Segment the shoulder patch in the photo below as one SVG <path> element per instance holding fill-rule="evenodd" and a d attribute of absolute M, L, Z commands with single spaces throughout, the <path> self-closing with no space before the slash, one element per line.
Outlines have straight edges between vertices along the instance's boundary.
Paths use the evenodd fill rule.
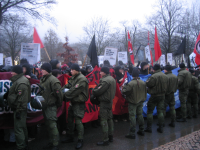
<path fill-rule="evenodd" d="M 98 89 L 99 89 L 103 86 L 99 86 Z"/>
<path fill-rule="evenodd" d="M 18 95 L 21 95 L 22 94 L 22 90 L 18 90 Z"/>
<path fill-rule="evenodd" d="M 78 88 L 79 86 L 79 84 L 76 84 L 75 87 Z"/>

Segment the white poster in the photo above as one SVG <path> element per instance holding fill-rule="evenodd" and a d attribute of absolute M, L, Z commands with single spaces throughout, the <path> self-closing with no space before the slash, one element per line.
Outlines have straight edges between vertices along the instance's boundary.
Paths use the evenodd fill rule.
<path fill-rule="evenodd" d="M 112 48 L 106 47 L 105 50 L 104 57 L 104 61 L 107 60 L 111 63 L 109 64 L 113 66 L 116 64 L 117 50 L 116 48 Z"/>
<path fill-rule="evenodd" d="M 3 53 L 0 53 L 0 65 L 3 65 Z"/>
<path fill-rule="evenodd" d="M 160 65 L 165 66 L 165 55 L 161 55 L 160 60 Z"/>
<path fill-rule="evenodd" d="M 190 64 L 193 68 L 194 67 L 196 66 L 195 59 L 196 55 L 193 51 L 189 56 L 190 60 Z"/>
<path fill-rule="evenodd" d="M 172 53 L 167 53 L 167 65 L 169 63 L 171 66 L 173 62 L 172 57 Z"/>
<path fill-rule="evenodd" d="M 12 61 L 11 57 L 7 57 L 6 59 L 5 57 L 5 66 L 12 66 Z"/>
<path fill-rule="evenodd" d="M 100 64 L 103 64 L 104 60 L 104 56 L 98 56 L 98 62 L 100 67 Z"/>
<path fill-rule="evenodd" d="M 118 62 L 121 61 L 125 64 L 127 64 L 128 61 L 127 56 L 127 52 L 118 52 Z"/>
<path fill-rule="evenodd" d="M 148 44 L 145 48 L 145 55 L 147 60 L 151 62 L 151 58 L 149 46 Z"/>
<path fill-rule="evenodd" d="M 39 60 L 40 62 L 40 44 L 34 43 L 21 43 L 21 52 L 20 59 L 25 58 L 29 61 L 29 63 L 33 65 L 34 64 L 38 62 Z"/>

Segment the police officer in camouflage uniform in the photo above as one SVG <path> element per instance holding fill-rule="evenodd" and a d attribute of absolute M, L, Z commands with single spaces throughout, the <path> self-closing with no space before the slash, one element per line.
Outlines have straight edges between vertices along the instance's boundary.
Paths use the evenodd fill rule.
<path fill-rule="evenodd" d="M 147 112 L 147 127 L 144 132 L 148 132 L 152 133 L 153 112 L 153 111 L 156 105 L 158 117 L 158 122 L 159 128 L 156 130 L 161 133 L 163 132 L 164 117 L 163 114 L 164 106 L 165 94 L 167 91 L 168 81 L 168 77 L 162 72 L 159 64 L 155 64 L 153 68 L 154 73 L 152 75 L 146 82 L 146 84 L 148 88 L 147 92 L 150 94 L 151 94 L 151 96 L 147 104 L 148 111 Z"/>
<path fill-rule="evenodd" d="M 44 89 L 45 90 L 39 89 L 42 90 L 41 94 L 45 100 L 45 103 L 43 103 L 43 109 L 42 107 L 43 115 L 45 120 L 45 124 L 48 131 L 49 137 L 50 142 L 45 146 L 42 148 L 45 149 L 58 150 L 59 138 L 59 134 L 56 121 L 57 121 L 57 107 L 61 106 L 59 100 L 63 99 L 62 96 L 61 89 L 61 85 L 59 80 L 51 74 L 52 70 L 52 68 L 50 64 L 48 63 L 44 63 L 41 67 L 41 71 L 43 76 L 40 80 L 40 84 Z"/>
<path fill-rule="evenodd" d="M 73 138 L 74 132 L 74 121 L 75 119 L 76 129 L 78 132 L 78 141 L 75 148 L 78 149 L 82 147 L 83 145 L 83 140 L 84 128 L 82 122 L 82 118 L 84 117 L 85 109 L 85 103 L 88 99 L 88 81 L 86 77 L 80 73 L 80 69 L 78 65 L 79 64 L 72 64 L 71 68 L 71 72 L 72 76 L 69 80 L 67 85 L 66 85 L 62 88 L 67 88 L 70 90 L 64 93 L 64 98 L 68 101 L 70 101 L 70 105 L 68 109 L 68 128 L 69 128 L 66 139 L 62 140 L 63 143 L 69 143 L 74 141 L 74 136 Z"/>
<path fill-rule="evenodd" d="M 194 76 L 195 74 L 194 70 L 195 69 L 191 68 L 189 70 L 192 75 L 192 80 L 191 85 L 189 89 L 189 92 L 187 100 L 187 106 L 188 116 L 187 118 L 191 119 L 192 117 L 197 118 L 198 112 L 198 94 L 200 94 L 200 92 L 198 78 Z M 194 111 L 194 115 L 191 114 L 193 114 L 192 111 L 191 106 L 193 106 Z"/>
<path fill-rule="evenodd" d="M 166 65 L 164 69 L 164 71 L 168 78 L 168 87 L 167 91 L 165 95 L 165 99 L 164 104 L 165 108 L 163 114 L 164 112 L 164 116 L 166 113 L 166 109 L 169 104 L 171 119 L 171 124 L 170 122 L 169 126 L 174 127 L 175 127 L 176 112 L 175 109 L 175 99 L 174 94 L 177 90 L 178 86 L 178 79 L 176 75 L 172 74 L 172 69 L 171 65 Z"/>
<path fill-rule="evenodd" d="M 98 146 L 104 146 L 109 145 L 109 142 L 113 142 L 113 134 L 114 128 L 113 124 L 112 103 L 113 98 L 114 100 L 116 88 L 116 83 L 115 79 L 111 76 L 109 74 L 109 68 L 105 66 L 103 67 L 102 67 L 100 72 L 101 78 L 98 86 L 96 86 L 93 90 L 93 95 L 98 98 L 98 99 L 100 102 L 100 110 L 99 112 L 100 116 L 100 120 L 103 132 L 103 141 L 97 143 Z"/>
<path fill-rule="evenodd" d="M 177 122 L 186 122 L 187 112 L 186 103 L 189 91 L 189 89 L 191 85 L 192 80 L 192 76 L 190 72 L 186 70 L 185 64 L 183 63 L 182 62 L 179 66 L 180 68 L 178 75 L 178 81 L 179 97 L 181 105 L 181 117 L 180 115 L 177 119 Z"/>
<path fill-rule="evenodd" d="M 13 66 L 12 73 L 11 72 L 12 76 L 10 79 L 12 81 L 12 85 L 9 91 L 8 96 L 4 96 L 7 100 L 9 105 L 12 109 L 14 114 L 14 128 L 15 132 L 16 144 L 17 148 L 14 150 L 24 150 L 27 148 L 28 140 L 28 134 L 26 125 L 27 111 L 27 103 L 30 102 L 31 94 L 30 84 L 28 79 L 23 75 L 23 70 L 21 66 L 19 65 L 15 66 Z"/>
<path fill-rule="evenodd" d="M 138 119 L 139 125 L 139 132 L 138 130 L 137 134 L 144 136 L 144 125 L 143 110 L 143 103 L 146 99 L 147 95 L 147 90 L 146 85 L 144 81 L 140 80 L 139 76 L 139 72 L 137 68 L 134 67 L 132 73 L 133 79 L 127 84 L 123 87 L 122 92 L 125 96 L 126 94 L 126 99 L 128 102 L 129 117 L 130 123 L 130 133 L 124 137 L 127 137 L 125 138 L 135 139 L 136 121 L 136 116 L 135 118 L 136 114 Z"/>

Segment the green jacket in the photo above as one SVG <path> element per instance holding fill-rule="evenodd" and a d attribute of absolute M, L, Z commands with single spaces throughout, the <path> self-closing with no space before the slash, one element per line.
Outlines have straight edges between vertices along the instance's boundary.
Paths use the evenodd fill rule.
<path fill-rule="evenodd" d="M 166 91 L 167 93 L 168 85 L 168 78 L 160 69 L 156 71 L 152 74 L 152 75 L 146 82 L 146 84 L 148 88 L 148 93 L 152 95 L 158 96 L 165 95 Z"/>
<path fill-rule="evenodd" d="M 31 96 L 31 92 L 30 83 L 28 79 L 22 74 L 21 74 L 11 77 L 10 79 L 12 82 L 12 86 L 10 87 L 7 100 L 10 107 L 18 112 L 22 111 L 27 109 L 27 103 L 30 102 Z"/>
<path fill-rule="evenodd" d="M 115 96 L 116 88 L 116 81 L 113 77 L 109 75 L 106 75 L 100 79 L 99 85 L 94 88 L 93 91 L 93 95 L 96 97 L 98 97 L 98 99 L 100 102 L 100 112 L 104 109 L 108 110 L 112 110 L 112 102 Z"/>
<path fill-rule="evenodd" d="M 40 84 L 44 89 L 41 93 L 41 94 L 45 100 L 45 105 L 48 106 L 57 106 L 59 102 L 57 101 L 59 100 L 63 100 L 62 95 L 63 97 L 61 90 L 61 85 L 59 80 L 50 73 L 44 76 L 40 79 Z"/>
<path fill-rule="evenodd" d="M 200 94 L 200 86 L 198 80 L 198 78 L 194 76 L 192 76 L 192 80 L 191 85 L 189 89 L 189 92 L 191 92 Z"/>
<path fill-rule="evenodd" d="M 88 85 L 88 81 L 86 77 L 80 73 L 77 73 L 79 74 L 73 76 L 69 79 L 68 84 L 63 87 L 63 89 L 66 88 L 70 89 L 68 91 L 64 93 L 64 95 L 67 99 L 71 99 L 71 102 L 72 108 L 71 108 L 76 116 L 83 118 L 84 117 L 85 103 L 88 99 L 89 94 Z M 71 84 L 71 85 L 69 84 L 70 82 Z"/>
<path fill-rule="evenodd" d="M 168 95 L 172 93 L 175 93 L 177 91 L 178 85 L 178 79 L 176 75 L 172 74 L 172 71 L 167 72 L 165 74 L 167 75 L 168 79 L 168 87 L 166 95 Z"/>
<path fill-rule="evenodd" d="M 191 73 L 184 68 L 181 69 L 177 72 L 179 72 L 178 75 L 178 89 L 181 90 L 189 89 L 191 85 L 192 80 L 192 76 Z"/>
<path fill-rule="evenodd" d="M 136 104 L 141 103 L 139 102 L 144 102 L 146 100 L 147 96 L 147 92 L 146 83 L 143 81 L 139 79 L 141 78 L 135 79 L 137 78 L 133 78 L 126 86 L 125 84 L 122 90 L 122 93 L 126 95 L 126 99 L 129 103 Z"/>

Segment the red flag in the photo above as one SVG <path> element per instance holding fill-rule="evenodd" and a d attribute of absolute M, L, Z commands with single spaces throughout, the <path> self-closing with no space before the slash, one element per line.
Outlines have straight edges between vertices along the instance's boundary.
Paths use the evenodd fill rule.
<path fill-rule="evenodd" d="M 39 36 L 35 27 L 34 28 L 33 39 L 33 43 L 39 43 L 40 44 L 40 48 L 43 48 L 44 46 Z"/>
<path fill-rule="evenodd" d="M 154 45 L 155 55 L 155 61 L 159 61 L 158 60 L 162 54 L 161 49 L 159 43 L 158 37 L 157 34 L 157 30 L 155 26 L 155 41 Z"/>
<path fill-rule="evenodd" d="M 150 48 L 150 44 L 149 31 L 148 32 L 148 43 L 150 52 L 151 58 L 151 64 L 153 67 L 153 61 L 152 52 Z"/>
<path fill-rule="evenodd" d="M 199 65 L 200 65 L 200 32 L 199 34 L 196 41 L 194 49 L 194 53 L 196 54 L 195 61 L 196 64 Z"/>
<path fill-rule="evenodd" d="M 130 56 L 132 64 L 134 65 L 134 58 L 132 45 L 130 35 L 128 30 L 128 49 Z"/>

